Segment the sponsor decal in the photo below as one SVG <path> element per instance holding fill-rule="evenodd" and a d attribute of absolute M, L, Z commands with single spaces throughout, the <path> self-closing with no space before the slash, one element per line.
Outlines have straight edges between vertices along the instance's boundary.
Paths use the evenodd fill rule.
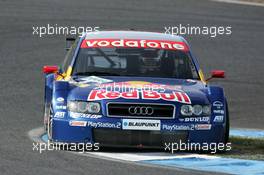
<path fill-rule="evenodd" d="M 75 118 L 84 118 L 97 119 L 102 117 L 102 115 L 94 114 L 79 113 L 77 112 L 71 112 L 69 113 L 70 117 Z"/>
<path fill-rule="evenodd" d="M 214 103 L 213 101 L 213 106 L 217 108 L 217 109 L 221 109 L 223 107 L 223 103 L 220 101 L 215 101 Z"/>
<path fill-rule="evenodd" d="M 61 110 L 66 110 L 67 108 L 67 106 L 63 106 L 60 105 L 56 106 L 56 109 Z"/>
<path fill-rule="evenodd" d="M 64 98 L 62 97 L 58 97 L 56 100 L 57 102 L 62 103 L 64 102 Z"/>
<path fill-rule="evenodd" d="M 219 115 L 215 116 L 215 117 L 213 121 L 216 122 L 223 122 L 224 118 L 224 116 L 222 115 Z"/>
<path fill-rule="evenodd" d="M 191 79 L 187 79 L 186 81 L 190 83 L 196 83 L 198 81 Z"/>
<path fill-rule="evenodd" d="M 213 94 L 211 92 L 211 88 L 207 88 L 209 96 L 210 95 Z"/>
<path fill-rule="evenodd" d="M 174 124 L 172 125 L 163 124 L 162 126 L 162 130 L 176 131 L 177 130 L 194 130 L 195 128 L 195 126 L 193 124 L 191 125 Z"/>
<path fill-rule="evenodd" d="M 196 124 L 195 127 L 196 130 L 210 130 L 211 128 L 211 124 Z"/>
<path fill-rule="evenodd" d="M 107 99 L 116 99 L 120 98 L 129 99 L 139 99 L 141 98 L 147 100 L 159 100 L 161 99 L 167 101 L 171 101 L 184 103 L 191 104 L 191 101 L 189 97 L 185 92 L 181 92 L 173 91 L 169 93 L 162 93 L 155 91 L 142 91 L 135 90 L 131 92 L 117 92 L 101 90 L 92 90 L 89 95 L 88 97 L 88 101 L 93 101 Z"/>
<path fill-rule="evenodd" d="M 179 121 L 184 122 L 208 122 L 209 124 L 210 120 L 210 117 L 188 117 L 184 118 L 179 118 Z"/>
<path fill-rule="evenodd" d="M 56 118 L 64 118 L 65 114 L 65 112 L 56 112 L 54 116 Z"/>
<path fill-rule="evenodd" d="M 87 121 L 69 121 L 69 125 L 72 126 L 76 126 L 85 127 L 87 123 Z"/>
<path fill-rule="evenodd" d="M 224 114 L 224 110 L 213 110 L 213 113 L 218 114 Z"/>
<path fill-rule="evenodd" d="M 106 79 L 100 77 L 94 76 L 88 76 L 90 77 L 85 77 L 80 79 L 81 81 L 81 83 L 99 83 L 99 84 L 103 83 L 107 83 L 112 82 L 112 80 Z"/>
<path fill-rule="evenodd" d="M 160 120 L 148 120 L 132 119 L 123 119 L 122 122 L 122 128 L 125 130 L 160 130 L 160 124 L 161 124 Z"/>
<path fill-rule="evenodd" d="M 87 40 L 87 39 L 82 41 L 81 48 L 111 48 L 115 47 L 134 48 L 149 48 L 160 49 L 173 50 L 177 50 L 188 51 L 189 50 L 187 45 L 183 42 L 168 41 L 160 40 L 150 40 L 130 39 L 97 39 Z"/>
<path fill-rule="evenodd" d="M 110 128 L 121 129 L 121 122 L 114 123 L 106 122 L 96 122 L 88 121 L 87 123 L 87 127 L 100 128 Z"/>

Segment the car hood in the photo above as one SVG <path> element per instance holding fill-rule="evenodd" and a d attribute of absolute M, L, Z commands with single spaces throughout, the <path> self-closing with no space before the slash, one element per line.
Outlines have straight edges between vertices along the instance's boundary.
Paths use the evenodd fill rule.
<path fill-rule="evenodd" d="M 161 78 L 139 77 L 133 77 L 111 76 L 89 76 L 87 77 L 73 77 L 69 82 L 70 86 L 68 96 L 68 100 L 101 101 L 105 102 L 110 101 L 119 102 L 123 102 L 127 101 L 132 102 L 158 103 L 162 102 L 169 103 L 176 103 L 199 104 L 209 104 L 208 100 L 207 95 L 208 90 L 205 84 L 198 80 L 184 79 Z M 132 93 L 125 93 L 130 92 Z"/>

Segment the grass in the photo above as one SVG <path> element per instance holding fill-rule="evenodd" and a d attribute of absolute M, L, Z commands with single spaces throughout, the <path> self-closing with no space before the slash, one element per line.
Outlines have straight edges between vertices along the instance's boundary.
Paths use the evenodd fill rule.
<path fill-rule="evenodd" d="M 264 139 L 254 139 L 250 138 L 234 137 L 230 137 L 230 142 L 232 143 L 232 147 L 231 151 L 228 151 L 223 154 L 222 154 L 219 156 L 225 157 L 236 158 L 245 159 L 256 160 L 260 160 L 264 161 Z"/>
<path fill-rule="evenodd" d="M 264 3 L 264 0 L 242 0 L 240 1 L 251 2 L 260 3 Z"/>

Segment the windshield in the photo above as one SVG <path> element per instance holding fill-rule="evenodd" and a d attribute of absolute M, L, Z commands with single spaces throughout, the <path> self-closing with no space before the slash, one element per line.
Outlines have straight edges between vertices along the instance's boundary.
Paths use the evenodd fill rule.
<path fill-rule="evenodd" d="M 148 48 L 126 48 L 81 48 L 79 52 L 73 68 L 73 75 L 78 76 L 102 75 L 103 76 L 125 76 L 148 77 L 174 78 L 181 79 L 198 79 L 197 72 L 188 52 L 177 50 L 168 50 Z"/>

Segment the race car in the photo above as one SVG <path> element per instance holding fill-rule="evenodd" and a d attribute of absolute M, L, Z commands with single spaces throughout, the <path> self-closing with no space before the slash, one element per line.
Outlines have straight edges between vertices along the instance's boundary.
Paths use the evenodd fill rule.
<path fill-rule="evenodd" d="M 65 59 L 61 66 L 44 66 L 43 71 L 45 75 L 45 85 L 44 126 L 50 141 L 68 143 L 98 143 L 102 146 L 156 148 L 163 148 L 166 143 L 227 143 L 229 135 L 229 116 L 227 102 L 223 88 L 207 83 L 211 78 L 225 78 L 225 72 L 221 70 L 213 70 L 209 78 L 205 79 L 202 71 L 187 42 L 184 37 L 152 32 L 128 31 L 102 31 L 86 33 L 76 39 L 68 38 L 72 43 L 69 48 Z"/>

